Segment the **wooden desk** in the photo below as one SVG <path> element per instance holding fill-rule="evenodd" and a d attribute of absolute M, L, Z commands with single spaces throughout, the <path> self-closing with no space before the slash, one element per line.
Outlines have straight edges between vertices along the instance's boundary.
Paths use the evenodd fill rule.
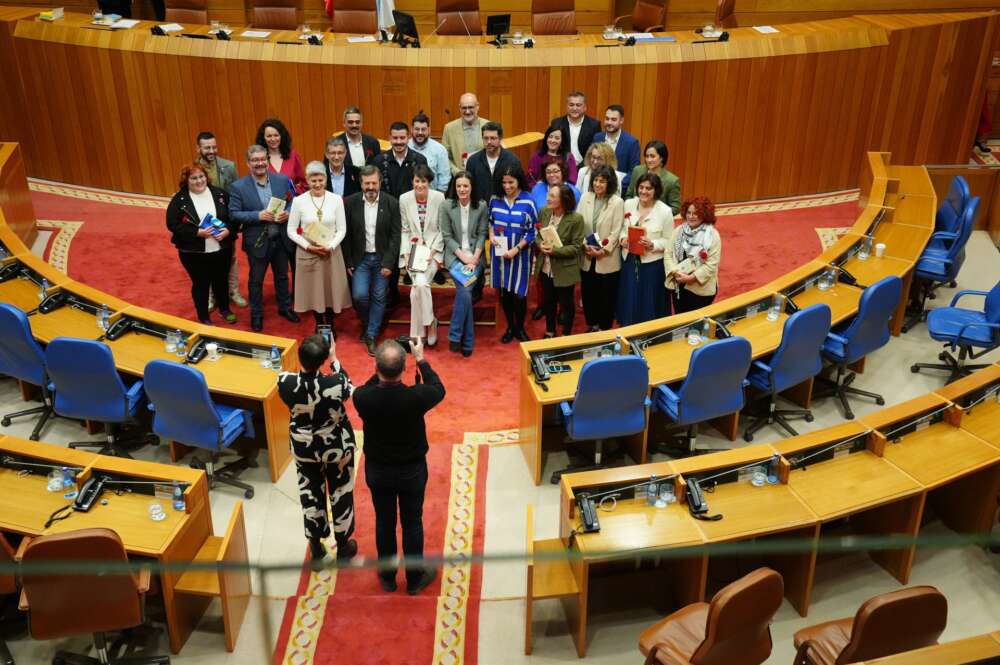
<path fill-rule="evenodd" d="M 988 398 L 963 415 L 959 426 L 964 430 L 1000 449 L 1000 406 L 995 399 Z M 964 397 L 981 389 L 1000 383 L 1000 365 L 992 365 L 946 385 L 939 389 L 935 393 L 943 399 L 958 403 Z"/>
<path fill-rule="evenodd" d="M 896 258 L 908 261 L 917 261 L 933 230 L 909 224 L 897 223 L 883 223 L 878 228 L 873 237 L 875 243 L 884 243 L 886 247 L 884 256 L 891 258 Z"/>
<path fill-rule="evenodd" d="M 983 660 L 1000 658 L 1000 631 L 994 633 L 948 642 L 877 659 L 860 662 L 854 665 L 963 665 Z"/>
<path fill-rule="evenodd" d="M 839 282 L 825 292 L 813 286 L 791 298 L 800 309 L 821 303 L 827 304 L 830 308 L 832 323 L 837 324 L 853 316 L 857 311 L 862 292 L 860 288 Z"/>
<path fill-rule="evenodd" d="M 163 564 L 178 563 L 193 560 L 200 547 L 213 534 L 207 480 L 203 471 L 187 468 L 93 454 L 3 435 L 0 439 L 0 453 L 24 456 L 59 465 L 79 466 L 83 469 L 77 476 L 78 487 L 94 474 L 107 473 L 144 480 L 162 480 L 167 486 L 175 480 L 190 485 L 185 492 L 186 512 L 176 512 L 171 508 L 169 500 L 161 499 L 167 518 L 159 523 L 149 519 L 148 507 L 154 497 L 138 493 L 127 493 L 120 496 L 111 491 L 104 493 L 107 504 L 98 503 L 88 513 L 72 512 L 67 519 L 56 522 L 47 530 L 43 525 L 55 510 L 68 504 L 62 492 L 47 492 L 45 475 L 20 476 L 10 469 L 0 468 L 0 530 L 35 536 L 91 527 L 107 527 L 117 532 L 129 554 L 152 558 Z M 174 594 L 174 586 L 181 575 L 178 571 L 160 573 L 162 594 L 171 650 L 178 653 L 212 599 Z"/>

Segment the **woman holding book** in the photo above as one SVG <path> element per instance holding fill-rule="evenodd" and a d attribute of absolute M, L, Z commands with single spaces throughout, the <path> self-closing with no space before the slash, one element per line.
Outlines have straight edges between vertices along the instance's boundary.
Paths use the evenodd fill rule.
<path fill-rule="evenodd" d="M 549 187 L 546 205 L 539 214 L 539 232 L 535 239 L 540 255 L 535 264 L 535 273 L 539 274 L 544 295 L 544 310 L 546 322 L 545 338 L 551 338 L 556 336 L 557 305 L 562 335 L 571 335 L 575 313 L 575 285 L 580 282 L 580 263 L 581 247 L 584 241 L 583 220 L 580 214 L 575 212 L 576 204 L 575 196 L 567 184 Z"/>
<path fill-rule="evenodd" d="M 468 171 L 460 170 L 453 176 L 446 195 L 447 201 L 440 207 L 439 220 L 445 247 L 445 265 L 450 267 L 453 277 L 457 269 L 462 276 L 473 275 L 477 281 L 483 279 L 484 249 L 488 234 L 489 223 L 485 203 L 473 198 L 474 187 L 472 177 Z M 472 354 L 474 343 L 474 322 L 472 304 L 472 294 L 474 283 L 465 284 L 455 278 L 455 296 L 449 331 L 449 350 L 468 357 Z"/>
<path fill-rule="evenodd" d="M 444 202 L 444 194 L 430 187 L 435 175 L 426 164 L 418 164 L 413 167 L 412 189 L 402 194 L 399 199 L 401 223 L 401 234 L 399 268 L 407 273 L 413 282 L 410 288 L 410 337 L 425 337 L 426 345 L 432 347 L 436 346 L 438 323 L 434 314 L 431 288 L 436 272 L 443 266 L 444 254 L 444 242 L 439 225 L 439 212 Z"/>
<path fill-rule="evenodd" d="M 293 199 L 286 227 L 287 236 L 296 244 L 294 292 L 294 311 L 301 312 L 312 311 L 317 327 L 324 324 L 333 328 L 335 314 L 352 305 L 341 244 L 346 234 L 346 218 L 342 197 L 326 190 L 326 169 L 320 161 L 311 161 L 304 170 L 309 189 Z"/>
<path fill-rule="evenodd" d="M 214 295 L 219 312 L 228 323 L 236 323 L 236 317 L 229 309 L 228 276 L 238 225 L 230 219 L 228 193 L 209 184 L 205 167 L 197 162 L 184 167 L 180 175 L 179 190 L 172 198 L 166 211 L 166 224 L 172 235 L 171 241 L 177 248 L 180 261 L 192 281 L 191 292 L 198 319 L 202 323 L 211 325 L 208 304 L 210 290 Z"/>
<path fill-rule="evenodd" d="M 673 215 L 670 208 L 660 200 L 662 189 L 661 179 L 652 173 L 641 173 L 633 184 L 638 197 L 626 200 L 624 204 L 624 224 L 620 239 L 624 263 L 620 273 L 617 313 L 617 319 L 622 326 L 638 323 L 669 315 L 669 306 L 665 285 L 663 255 L 668 246 L 668 240 L 673 222 Z"/>
<path fill-rule="evenodd" d="M 598 165 L 589 178 L 591 189 L 582 196 L 578 209 L 584 224 L 584 241 L 580 263 L 581 275 L 581 290 L 585 319 L 589 332 L 611 329 L 613 322 L 617 298 L 621 259 L 619 244 L 624 224 L 624 201 L 618 194 L 618 175 L 610 166 Z"/>
<path fill-rule="evenodd" d="M 708 198 L 702 196 L 683 202 L 684 223 L 674 228 L 664 259 L 666 285 L 673 303 L 673 309 L 675 313 L 692 311 L 711 304 L 716 296 L 718 288 L 717 274 L 721 256 L 721 238 L 716 228 L 715 206 Z"/>
<path fill-rule="evenodd" d="M 507 323 L 507 328 L 500 341 L 505 344 L 510 343 L 515 337 L 522 342 L 531 340 L 524 328 L 527 310 L 527 296 L 532 260 L 530 244 L 535 240 L 537 215 L 536 208 L 531 197 L 526 191 L 526 178 L 520 165 L 515 163 L 498 170 L 495 176 L 494 194 L 489 203 L 490 238 L 493 254 L 491 266 L 491 285 L 500 292 L 500 299 Z"/>

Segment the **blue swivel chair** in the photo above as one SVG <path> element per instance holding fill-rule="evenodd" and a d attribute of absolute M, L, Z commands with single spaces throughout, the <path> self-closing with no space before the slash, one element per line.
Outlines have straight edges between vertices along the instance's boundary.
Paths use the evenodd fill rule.
<path fill-rule="evenodd" d="M 969 185 L 962 176 L 958 175 L 951 179 L 951 184 L 948 188 L 948 195 L 938 208 L 937 213 L 934 218 L 934 234 L 927 246 L 933 250 L 943 254 L 947 252 L 952 242 L 957 237 L 965 207 L 969 202 Z M 940 234 L 954 234 L 954 237 L 947 235 L 937 235 Z"/>
<path fill-rule="evenodd" d="M 936 308 L 929 312 L 927 323 L 931 339 L 942 342 L 953 351 L 958 347 L 959 355 L 957 359 L 946 350 L 938 355 L 943 364 L 917 363 L 911 366 L 911 371 L 916 373 L 923 369 L 948 370 L 950 382 L 986 365 L 966 365 L 966 359 L 976 359 L 1000 345 L 1000 281 L 988 292 L 982 291 L 962 290 L 955 294 L 949 306 Z M 961 298 L 968 295 L 986 296 L 982 311 L 960 308 L 956 306 Z"/>
<path fill-rule="evenodd" d="M 14 418 L 30 415 L 41 414 L 29 438 L 37 441 L 42 430 L 50 418 L 54 415 L 45 360 L 44 352 L 33 336 L 28 318 L 22 310 L 9 304 L 0 304 L 0 373 L 39 387 L 41 392 L 42 406 L 22 410 L 2 416 L 0 423 L 5 427 L 9 426 Z"/>
<path fill-rule="evenodd" d="M 886 344 L 891 336 L 889 324 L 902 293 L 902 282 L 898 276 L 888 276 L 866 288 L 860 299 L 858 313 L 849 323 L 839 326 L 829 333 L 823 347 L 823 356 L 836 367 L 836 378 L 831 381 L 820 377 L 819 382 L 826 384 L 825 390 L 814 393 L 814 397 L 836 396 L 842 404 L 846 418 L 853 419 L 854 415 L 847 398 L 848 393 L 873 398 L 877 404 L 884 405 L 884 398 L 880 395 L 852 387 L 856 374 L 847 370 L 847 366 L 853 364 Z"/>
<path fill-rule="evenodd" d="M 101 342 L 63 337 L 51 340 L 45 352 L 49 378 L 54 388 L 54 411 L 61 417 L 105 423 L 106 441 L 84 441 L 69 443 L 70 448 L 97 448 L 99 454 L 130 457 L 125 448 L 130 444 L 158 444 L 159 438 L 152 434 L 127 439 L 120 437 L 121 425 L 134 418 L 145 399 L 141 379 L 127 389 L 118 373 L 110 347 Z"/>
<path fill-rule="evenodd" d="M 778 394 L 819 374 L 823 365 L 821 350 L 831 326 L 831 311 L 827 304 L 817 304 L 795 313 L 785 321 L 780 345 L 767 362 L 759 360 L 753 362 L 748 377 L 751 386 L 768 394 L 767 412 L 755 416 L 744 431 L 744 439 L 749 442 L 753 440 L 753 434 L 768 424 L 777 424 L 793 436 L 799 434 L 786 422 L 790 418 L 804 418 L 807 423 L 814 419 L 809 409 L 780 410 L 776 408 Z"/>
<path fill-rule="evenodd" d="M 213 403 L 203 374 L 195 368 L 173 361 L 155 360 L 147 364 L 144 370 L 145 391 L 150 401 L 149 408 L 154 411 L 153 430 L 157 435 L 176 442 L 210 451 L 210 459 L 206 462 L 192 461 L 191 467 L 205 469 L 211 489 L 217 482 L 243 489 L 246 499 L 253 498 L 253 487 L 236 479 L 236 474 L 252 464 L 246 458 L 216 469 L 221 452 L 229 447 L 240 436 L 255 437 L 251 413 L 247 410 Z"/>
<path fill-rule="evenodd" d="M 687 448 L 682 454 L 693 454 L 697 452 L 697 423 L 740 411 L 744 405 L 745 378 L 752 359 L 751 345 L 747 339 L 740 337 L 731 337 L 722 340 L 714 341 L 695 350 L 692 355 L 685 380 L 676 391 L 666 385 L 657 386 L 654 392 L 654 408 L 664 412 L 677 426 L 687 426 L 686 440 Z M 676 454 L 676 450 L 664 445 L 659 451 Z"/>
<path fill-rule="evenodd" d="M 902 327 L 902 331 L 906 332 L 918 323 L 927 318 L 926 301 L 934 298 L 935 291 L 945 285 L 953 285 L 965 259 L 965 248 L 973 229 L 980 201 L 979 197 L 971 197 L 961 216 L 957 233 L 945 232 L 935 232 L 932 236 L 931 241 L 937 240 L 940 244 L 936 247 L 929 244 L 922 253 L 914 268 L 914 276 L 918 281 L 920 296 L 919 307 L 913 308 L 911 314 Z M 950 243 L 945 248 L 942 243 Z"/>
<path fill-rule="evenodd" d="M 560 403 L 560 410 L 569 438 L 573 441 L 596 441 L 594 465 L 572 466 L 553 473 L 551 483 L 557 484 L 562 474 L 579 471 L 602 468 L 603 441 L 610 438 L 628 436 L 642 432 L 646 428 L 647 410 L 650 405 L 648 394 L 648 367 L 644 359 L 633 355 L 625 355 L 594 359 L 584 364 L 580 373 L 576 393 L 572 402 L 566 401 Z"/>

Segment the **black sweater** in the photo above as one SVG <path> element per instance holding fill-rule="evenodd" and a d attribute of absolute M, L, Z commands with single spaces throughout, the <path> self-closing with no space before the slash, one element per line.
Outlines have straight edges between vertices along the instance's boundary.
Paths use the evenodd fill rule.
<path fill-rule="evenodd" d="M 438 376 L 425 360 L 417 364 L 423 382 L 410 386 L 400 383 L 381 383 L 377 374 L 371 377 L 366 384 L 356 389 L 353 395 L 354 404 L 363 421 L 364 429 L 364 455 L 371 461 L 384 464 L 401 464 L 415 461 L 423 457 L 428 449 L 424 419 L 425 414 L 444 399 L 445 389 Z"/>

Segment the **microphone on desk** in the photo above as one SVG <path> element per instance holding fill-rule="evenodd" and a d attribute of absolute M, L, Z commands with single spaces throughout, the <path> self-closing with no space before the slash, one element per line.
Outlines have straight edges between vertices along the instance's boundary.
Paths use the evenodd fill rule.
<path fill-rule="evenodd" d="M 615 335 L 616 344 L 614 349 L 616 354 L 620 354 L 625 345 L 625 341 L 621 335 Z"/>
<path fill-rule="evenodd" d="M 471 32 L 464 18 L 464 12 L 459 10 L 458 14 L 461 22 L 466 31 L 468 37 L 472 37 Z"/>
<path fill-rule="evenodd" d="M 695 44 L 714 43 L 719 42 L 728 42 L 730 34 L 725 31 L 720 34 L 718 38 L 714 39 L 698 40 L 691 42 Z"/>

